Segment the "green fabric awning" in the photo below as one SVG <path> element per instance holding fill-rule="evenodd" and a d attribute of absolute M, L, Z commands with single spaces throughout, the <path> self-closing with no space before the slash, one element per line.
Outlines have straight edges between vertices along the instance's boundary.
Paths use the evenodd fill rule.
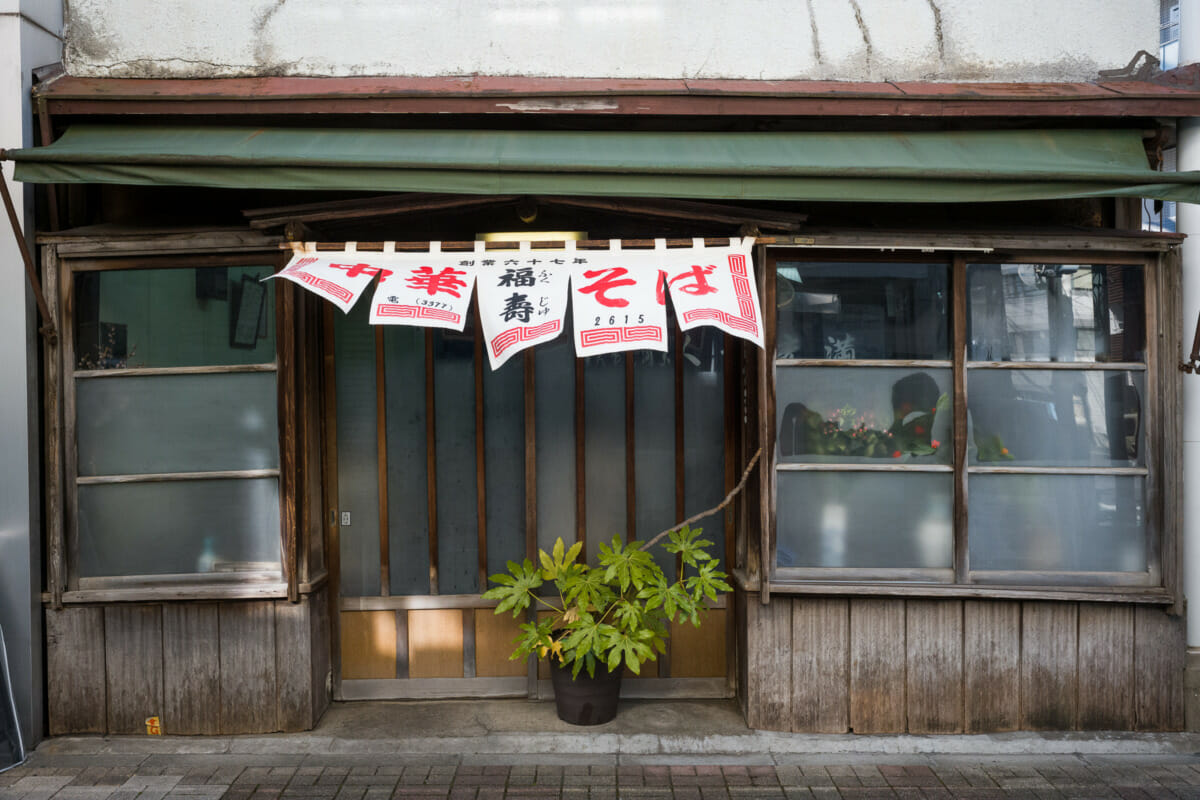
<path fill-rule="evenodd" d="M 269 128 L 79 124 L 50 146 L 10 151 L 18 180 L 47 183 L 104 183 L 245 188 L 482 194 L 602 195 L 724 199 L 889 202 L 979 202 L 1110 196 L 1132 196 L 1200 203 L 1200 172 L 1156 172 L 1148 168 L 1140 130 L 1093 130 L 922 132 L 760 132 L 478 131 Z"/>

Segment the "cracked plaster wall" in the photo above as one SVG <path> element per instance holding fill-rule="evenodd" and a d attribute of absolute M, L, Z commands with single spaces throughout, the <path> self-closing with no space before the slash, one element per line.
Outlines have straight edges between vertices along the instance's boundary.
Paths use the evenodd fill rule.
<path fill-rule="evenodd" d="M 66 67 L 73 75 L 117 77 L 342 76 L 452 76 L 475 75 L 693 79 L 720 78 L 834 80 L 1078 81 L 1095 79 L 1098 70 L 1123 67 L 1139 49 L 1156 52 L 1158 0 L 672 0 L 203 0 L 65 0 L 68 12 Z"/>

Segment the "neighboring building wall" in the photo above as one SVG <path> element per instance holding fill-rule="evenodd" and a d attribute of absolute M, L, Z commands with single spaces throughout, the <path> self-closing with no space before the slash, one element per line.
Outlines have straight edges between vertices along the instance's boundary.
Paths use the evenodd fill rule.
<path fill-rule="evenodd" d="M 37 332 L 37 316 L 16 242 L 12 239 L 5 216 L 0 237 L 0 421 L 0 453 L 5 455 L 0 461 L 0 625 L 4 632 L 18 711 L 27 745 L 35 743 L 42 737 L 42 665 L 40 520 L 37 449 L 30 444 L 37 441 L 37 411 L 40 401 L 37 385 L 37 351 L 41 342 Z M 0 0 L 0 147 L 11 148 L 33 145 L 30 93 L 32 69 L 61 59 L 62 6 L 57 0 Z M 31 233 L 33 188 L 10 183 L 24 228 Z M 4 178 L 11 177 L 11 165 L 4 163 Z"/>
<path fill-rule="evenodd" d="M 146 3 L 139 0 L 78 0 L 72 2 L 66 63 L 72 75 L 118 77 L 217 77 L 259 75 L 357 76 L 382 75 L 433 76 L 502 75 L 690 79 L 718 78 L 836 80 L 1084 81 L 1096 79 L 1098 70 L 1124 67 L 1140 49 L 1155 53 L 1159 37 L 1157 0 L 1062 0 L 1050 3 L 1027 0 L 794 0 L 785 4 L 756 0 L 596 0 L 571 4 L 546 0 L 463 0 L 453 3 L 399 3 L 392 0 L 292 0 L 215 0 L 209 3 Z"/>

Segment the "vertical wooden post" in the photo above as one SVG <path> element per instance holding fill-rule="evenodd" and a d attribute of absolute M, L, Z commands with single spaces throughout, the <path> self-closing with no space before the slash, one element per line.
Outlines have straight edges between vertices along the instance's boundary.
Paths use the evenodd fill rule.
<path fill-rule="evenodd" d="M 329 579 L 327 597 L 330 620 L 330 638 L 331 670 L 333 677 L 333 697 L 339 697 L 341 688 L 340 547 L 340 529 L 338 517 L 338 488 L 336 367 L 333 304 L 322 302 L 322 324 L 321 351 L 322 357 L 321 408 L 323 461 L 323 507 L 327 516 L 321 523 L 325 532 L 326 566 Z"/>
<path fill-rule="evenodd" d="M 776 343 L 775 272 L 773 259 L 762 259 L 763 298 L 765 321 L 764 347 L 759 358 L 758 390 L 759 434 L 762 457 L 760 464 L 760 514 L 761 602 L 765 605 L 770 601 L 770 579 L 772 572 L 774 553 L 771 543 L 774 531 L 773 490 L 775 479 L 774 440 L 775 412 L 774 385 L 774 364 Z M 759 253 L 766 253 L 761 247 Z"/>
<path fill-rule="evenodd" d="M 482 593 L 487 587 L 488 554 L 487 537 L 486 464 L 485 412 L 484 383 L 484 356 L 482 327 L 477 303 L 474 309 L 474 320 L 475 324 L 473 356 L 475 404 L 476 491 L 477 495 L 477 557 L 479 586 Z"/>
<path fill-rule="evenodd" d="M 375 339 L 376 429 L 379 534 L 380 576 L 380 594 L 385 597 L 390 595 L 390 548 L 387 437 L 386 367 L 384 333 L 383 326 L 375 326 Z"/>
<path fill-rule="evenodd" d="M 282 436 L 280 484 L 282 504 L 281 515 L 283 562 L 289 602 L 299 602 L 299 593 L 296 554 L 297 549 L 296 478 L 296 453 L 297 449 L 295 363 L 296 356 L 295 293 L 294 287 L 286 281 L 276 281 L 276 336 L 278 360 L 278 417 Z"/>
<path fill-rule="evenodd" d="M 428 523 L 428 531 L 430 594 L 435 595 L 439 594 L 438 564 L 437 474 L 436 469 L 436 415 L 433 361 L 433 331 L 427 329 L 424 334 L 425 338 L 425 396 Z"/>
<path fill-rule="evenodd" d="M 586 507 L 586 414 L 585 391 L 585 363 L 583 359 L 575 358 L 575 444 L 576 466 L 576 541 L 583 543 L 582 551 L 585 561 L 588 553 L 587 538 Z"/>
<path fill-rule="evenodd" d="M 951 278 L 952 312 L 953 412 L 954 451 L 953 455 L 954 477 L 953 508 L 954 530 L 954 566 L 956 583 L 966 583 L 970 568 L 967 529 L 968 518 L 967 505 L 968 478 L 967 473 L 967 411 L 966 388 L 967 328 L 968 299 L 966 281 L 966 265 L 964 257 L 956 257 L 953 261 Z"/>
<path fill-rule="evenodd" d="M 63 500 L 62 455 L 63 439 L 60 403 L 60 389 L 64 374 L 64 365 L 60 362 L 61 349 L 43 339 L 44 376 L 43 389 L 45 435 L 46 445 L 45 455 L 47 555 L 47 582 L 54 611 L 61 610 L 65 576 L 63 546 Z M 54 301 L 49 305 L 50 321 L 59 331 L 63 329 L 58 319 L 59 303 L 59 289 L 57 251 L 56 246 L 46 246 L 42 257 L 43 277 L 46 295 Z"/>
<path fill-rule="evenodd" d="M 634 369 L 633 354 L 627 351 L 624 355 L 625 379 L 625 435 L 626 493 L 626 543 L 637 539 L 636 493 L 636 450 Z"/>

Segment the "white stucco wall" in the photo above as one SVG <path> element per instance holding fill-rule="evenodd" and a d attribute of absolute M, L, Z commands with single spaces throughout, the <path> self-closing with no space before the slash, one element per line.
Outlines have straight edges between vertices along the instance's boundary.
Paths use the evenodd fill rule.
<path fill-rule="evenodd" d="M 209 77 L 252 75 L 367 76 L 505 75 L 586 77 L 883 80 L 1077 81 L 1094 80 L 1098 70 L 1123 67 L 1141 49 L 1156 52 L 1158 0 L 708 0 L 257 0 L 70 0 L 67 67 L 74 76 Z"/>
<path fill-rule="evenodd" d="M 43 673 L 42 667 L 40 505 L 38 486 L 37 423 L 36 347 L 40 346 L 36 328 L 36 315 L 18 248 L 12 236 L 7 216 L 0 210 L 0 421 L 0 567 L 0 625 L 3 629 L 16 704 L 26 744 L 34 744 L 42 737 Z M 33 68 L 58 61 L 61 57 L 62 4 L 57 0 L 0 0 L 0 148 L 28 147 L 34 143 L 29 95 Z M 8 182 L 25 229 L 32 232 L 32 189 Z M 11 162 L 2 167 L 5 178 L 11 178 Z"/>

